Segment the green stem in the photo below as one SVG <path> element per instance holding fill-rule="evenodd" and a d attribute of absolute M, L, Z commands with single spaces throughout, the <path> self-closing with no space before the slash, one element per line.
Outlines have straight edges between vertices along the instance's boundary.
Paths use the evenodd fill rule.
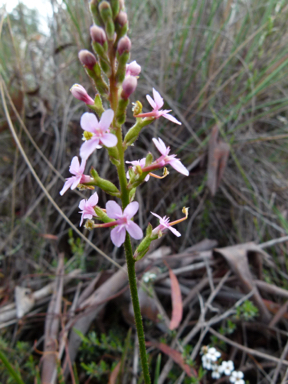
<path fill-rule="evenodd" d="M 133 306 L 136 329 L 138 338 L 141 362 L 145 384 L 151 384 L 148 362 L 146 351 L 144 330 L 142 320 L 141 312 L 138 295 L 135 267 L 135 261 L 133 257 L 133 253 L 129 235 L 127 232 L 124 245 L 126 257 L 128 275 L 132 302 Z M 111 65 L 111 75 L 109 79 L 110 87 L 110 91 L 109 100 L 115 115 L 114 116 L 113 125 L 118 141 L 117 146 L 120 164 L 117 167 L 119 181 L 121 193 L 122 206 L 123 210 L 129 203 L 129 191 L 127 187 L 127 182 L 125 168 L 124 152 L 125 152 L 123 145 L 122 131 L 121 126 L 116 124 L 116 113 L 118 105 L 118 88 L 115 76 L 115 51 L 112 46 L 109 46 L 109 58 Z"/>
<path fill-rule="evenodd" d="M 136 275 L 135 268 L 135 261 L 133 258 L 132 245 L 131 247 L 130 237 L 128 233 L 126 233 L 126 237 L 124 245 L 126 257 L 128 275 L 129 279 L 130 290 L 132 301 L 134 313 L 135 323 L 137 331 L 139 346 L 140 355 L 143 373 L 144 380 L 145 384 L 150 384 L 151 382 L 150 378 L 148 361 L 146 352 L 144 331 L 139 301 L 138 296 Z"/>

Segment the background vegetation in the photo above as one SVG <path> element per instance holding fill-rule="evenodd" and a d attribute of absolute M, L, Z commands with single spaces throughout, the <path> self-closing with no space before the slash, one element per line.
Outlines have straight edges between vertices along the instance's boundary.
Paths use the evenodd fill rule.
<path fill-rule="evenodd" d="M 250 242 L 261 244 L 288 234 L 287 130 L 288 82 L 288 6 L 285 1 L 267 0 L 234 1 L 210 0 L 126 0 L 132 44 L 132 60 L 136 60 L 142 67 L 139 85 L 133 99 L 142 101 L 145 111 L 148 106 L 144 96 L 156 87 L 182 124 L 180 128 L 162 119 L 146 130 L 130 153 L 130 160 L 144 157 L 148 150 L 157 154 L 150 141 L 154 137 L 162 137 L 190 171 L 190 176 L 186 178 L 172 171 L 167 179 L 144 184 L 137 198 L 140 204 L 139 224 L 144 228 L 152 218 L 151 211 L 170 216 L 173 221 L 181 217 L 183 205 L 191 207 L 189 219 L 177 227 L 183 237 L 165 236 L 161 245 L 170 246 L 172 254 L 184 254 L 191 247 L 204 239 L 216 240 L 219 248 Z M 60 4 L 53 1 L 53 15 L 48 36 L 39 31 L 39 15 L 23 5 L 18 5 L 10 15 L 1 9 L 0 75 L 2 104 L 0 110 L 0 210 L 1 306 L 13 303 L 14 286 L 24 286 L 36 291 L 54 279 L 60 252 L 65 254 L 65 274 L 80 268 L 81 274 L 67 286 L 63 299 L 63 308 L 72 301 L 79 282 L 85 285 L 101 271 L 114 272 L 115 268 L 78 235 L 63 218 L 63 213 L 77 228 L 79 223 L 78 204 L 82 192 L 70 192 L 61 198 L 59 194 L 72 157 L 78 150 L 82 134 L 78 123 L 87 106 L 71 97 L 69 89 L 74 83 L 82 84 L 92 96 L 94 91 L 77 58 L 79 49 L 91 49 L 89 31 L 91 21 L 87 1 L 65 0 Z M 74 382 L 106 383 L 112 369 L 121 360 L 122 382 L 132 382 L 129 373 L 133 372 L 134 340 L 122 307 L 118 306 L 116 311 L 107 311 L 92 324 L 89 335 L 80 335 L 83 340 L 74 368 Z M 44 321 L 48 299 L 18 322 L 2 321 L 0 346 L 26 384 L 41 376 L 41 355 L 36 351 L 43 348 Z M 217 345 L 225 354 L 235 357 L 235 365 L 247 370 L 245 377 L 251 383 L 284 383 L 285 365 L 261 363 L 214 337 L 206 335 L 202 343 Z M 251 337 L 249 347 L 286 359 L 284 335 L 287 331 L 286 306 L 281 316 L 278 311 L 288 298 L 274 294 L 264 298 L 275 305 L 274 309 L 265 304 L 271 314 L 280 320 L 264 328 L 270 343 Z M 270 248 L 263 261 L 262 281 L 287 290 L 287 243 L 282 242 Z M 239 343 L 245 345 L 246 323 L 260 322 L 256 309 L 248 305 L 237 312 L 232 325 L 223 320 L 215 329 Z M 83 231 L 84 235 L 116 262 L 123 264 L 124 256 L 121 249 L 114 249 L 107 231 Z M 185 346 L 180 347 L 187 329 L 174 346 L 197 372 L 199 382 L 215 382 L 208 373 L 202 380 L 199 356 L 192 361 L 187 358 L 197 343 L 199 334 Z M 220 147 L 218 155 L 219 167 L 213 172 L 208 156 L 216 155 L 208 144 L 214 126 L 218 126 L 220 143 L 228 143 L 230 153 L 227 163 Z M 102 176 L 118 183 L 105 153 L 100 151 L 89 159 L 88 166 L 94 166 Z M 170 345 L 176 334 L 159 329 L 151 319 L 145 323 L 148 339 L 162 341 Z M 151 349 L 151 366 L 156 383 L 167 359 L 167 354 Z M 11 134 L 12 124 L 24 150 L 45 190 L 35 180 Z M 182 284 L 190 289 L 203 277 L 205 267 L 193 273 L 182 275 Z M 166 376 L 166 382 L 174 383 L 184 370 L 175 365 Z M 193 312 L 188 320 L 191 328 L 202 309 L 196 299 Z M 228 271 L 218 264 L 211 267 L 215 281 Z M 2 383 L 15 382 L 3 365 L 0 371 Z M 235 304 L 220 298 L 218 310 L 223 311 Z M 203 295 L 205 301 L 213 290 L 208 285 Z M 125 130 L 133 123 L 131 108 Z M 218 189 L 211 190 L 211 171 Z M 166 296 L 163 306 L 170 313 L 170 303 Z M 105 195 L 100 195 L 100 206 L 105 204 Z M 59 362 L 58 381 L 63 379 Z M 159 272 L 166 271 L 163 263 Z M 55 203 L 63 212 L 55 209 Z"/>

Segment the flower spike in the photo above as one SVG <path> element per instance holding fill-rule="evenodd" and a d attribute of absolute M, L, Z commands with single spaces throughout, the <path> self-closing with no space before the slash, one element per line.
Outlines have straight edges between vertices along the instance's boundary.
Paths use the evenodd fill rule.
<path fill-rule="evenodd" d="M 177 124 L 181 125 L 182 123 L 176 119 L 176 118 L 169 114 L 172 110 L 160 110 L 160 109 L 164 104 L 163 98 L 161 96 L 153 87 L 153 95 L 154 99 L 152 99 L 150 95 L 146 95 L 146 97 L 149 103 L 153 109 L 152 112 L 145 113 L 141 113 L 135 116 L 137 118 L 142 117 L 149 117 L 157 119 L 162 116 L 167 119 Z"/>

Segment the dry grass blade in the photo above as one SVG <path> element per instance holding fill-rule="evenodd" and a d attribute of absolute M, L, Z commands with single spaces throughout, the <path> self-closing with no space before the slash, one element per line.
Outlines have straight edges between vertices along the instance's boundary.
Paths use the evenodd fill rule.
<path fill-rule="evenodd" d="M 44 351 L 43 355 L 42 374 L 42 382 L 47 383 L 54 384 L 56 379 L 57 363 L 58 336 L 60 321 L 61 311 L 61 307 L 63 291 L 64 271 L 64 254 L 59 254 L 59 260 L 57 269 L 56 274 L 56 278 L 54 287 L 54 291 L 51 298 L 46 317 L 45 326 Z"/>

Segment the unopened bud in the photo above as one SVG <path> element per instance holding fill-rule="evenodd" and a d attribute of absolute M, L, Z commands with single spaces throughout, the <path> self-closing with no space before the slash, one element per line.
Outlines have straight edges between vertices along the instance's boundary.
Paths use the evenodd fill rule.
<path fill-rule="evenodd" d="M 70 90 L 72 94 L 75 98 L 84 102 L 89 105 L 94 105 L 94 100 L 89 96 L 87 92 L 83 86 L 78 84 L 74 84 L 71 88 Z"/>
<path fill-rule="evenodd" d="M 125 52 L 129 53 L 131 49 L 131 41 L 128 36 L 125 36 L 121 38 L 118 43 L 117 49 L 120 56 Z"/>
<path fill-rule="evenodd" d="M 93 25 L 90 29 L 90 35 L 93 42 L 96 42 L 102 45 L 106 42 L 106 35 L 104 29 L 95 25 Z"/>
<path fill-rule="evenodd" d="M 81 50 L 78 54 L 79 59 L 82 64 L 89 69 L 92 70 L 97 62 L 96 59 L 96 58 L 90 51 L 86 50 Z"/>
<path fill-rule="evenodd" d="M 130 76 L 128 75 L 134 76 L 138 76 L 140 74 L 141 70 L 141 67 L 135 60 L 129 64 L 126 65 L 126 76 Z"/>
<path fill-rule="evenodd" d="M 106 1 L 102 1 L 99 6 L 99 11 L 104 22 L 105 24 L 108 20 L 108 19 L 112 18 L 112 12 L 110 4 Z"/>
<path fill-rule="evenodd" d="M 121 96 L 123 99 L 128 99 L 130 96 L 135 90 L 137 86 L 137 78 L 133 76 L 130 76 L 126 77 L 122 85 L 122 89 Z"/>
<path fill-rule="evenodd" d="M 128 19 L 127 14 L 126 12 L 122 11 L 121 10 L 117 16 L 115 21 L 122 27 L 126 24 L 127 24 Z"/>

